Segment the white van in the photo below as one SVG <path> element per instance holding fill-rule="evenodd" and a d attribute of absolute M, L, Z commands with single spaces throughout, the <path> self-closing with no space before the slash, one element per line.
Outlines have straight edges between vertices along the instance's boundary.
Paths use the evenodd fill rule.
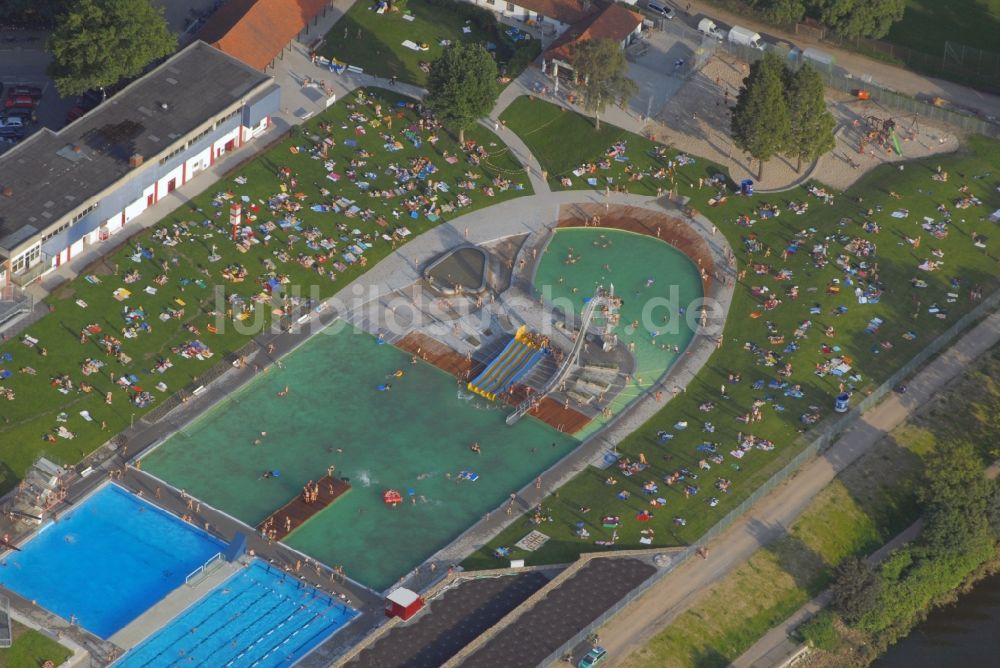
<path fill-rule="evenodd" d="M 764 50 L 764 46 L 761 42 L 761 36 L 757 33 L 749 29 L 738 26 L 733 26 L 728 33 L 728 40 L 732 43 L 749 47 L 760 50 Z"/>
<path fill-rule="evenodd" d="M 721 41 L 724 39 L 724 35 L 719 29 L 717 25 L 710 18 L 704 18 L 699 21 L 697 28 L 699 32 L 707 36 L 713 37 Z"/>
<path fill-rule="evenodd" d="M 646 6 L 647 10 L 671 21 L 674 17 L 673 8 L 653 2 L 649 2 Z"/>

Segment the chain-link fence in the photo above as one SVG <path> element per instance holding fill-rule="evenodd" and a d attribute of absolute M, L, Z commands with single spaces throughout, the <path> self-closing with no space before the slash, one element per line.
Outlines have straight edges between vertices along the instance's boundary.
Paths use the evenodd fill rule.
<path fill-rule="evenodd" d="M 869 77 L 856 77 L 832 64 L 825 64 L 810 60 L 809 63 L 818 70 L 826 85 L 837 90 L 853 94 L 861 90 L 867 91 L 871 100 L 900 112 L 921 116 L 929 120 L 959 128 L 965 131 L 1000 138 L 1000 125 L 996 122 L 942 107 L 884 88 Z M 765 50 L 761 50 L 727 41 L 722 44 L 722 48 L 732 56 L 750 63 L 758 61 L 768 52 L 776 53 L 790 68 L 800 68 L 804 60 L 785 46 L 767 44 Z"/>
<path fill-rule="evenodd" d="M 695 555 L 747 513 L 758 501 L 792 476 L 808 461 L 828 448 L 867 411 L 879 403 L 884 396 L 913 374 L 965 331 L 995 311 L 1000 304 L 1000 291 L 997 291 L 960 319 L 852 408 L 849 413 L 821 428 L 819 434 L 813 433 L 811 441 L 785 465 L 685 550 L 671 556 L 670 562 L 607 610 L 546 658 L 540 665 L 546 666 L 558 661 L 629 604 L 641 596 L 680 565 Z M 800 440 L 792 448 L 802 445 Z"/>
<path fill-rule="evenodd" d="M 938 76 L 992 93 L 1000 92 L 1000 53 L 991 52 L 947 40 L 940 54 L 933 54 L 881 40 L 858 37 L 843 37 L 831 31 L 824 31 L 819 39 L 842 48 L 846 47 L 854 51 L 916 71 L 934 76 Z M 802 32 L 797 26 L 796 33 Z"/>

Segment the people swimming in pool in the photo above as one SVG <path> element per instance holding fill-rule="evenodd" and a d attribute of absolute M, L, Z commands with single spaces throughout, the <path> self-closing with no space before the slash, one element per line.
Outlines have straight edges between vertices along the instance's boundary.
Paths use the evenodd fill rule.
<path fill-rule="evenodd" d="M 475 442 L 471 444 L 470 449 L 473 453 L 474 452 L 478 454 L 481 454 L 481 447 L 479 443 Z"/>
<path fill-rule="evenodd" d="M 390 391 L 392 386 L 388 383 L 384 383 L 377 386 L 377 389 L 382 392 L 386 392 Z"/>
<path fill-rule="evenodd" d="M 403 377 L 405 372 L 401 369 L 397 369 L 392 375 L 394 377 L 399 378 Z"/>
<path fill-rule="evenodd" d="M 276 470 L 267 470 L 263 472 L 261 477 L 264 479 L 270 479 L 280 477 L 280 471 Z"/>

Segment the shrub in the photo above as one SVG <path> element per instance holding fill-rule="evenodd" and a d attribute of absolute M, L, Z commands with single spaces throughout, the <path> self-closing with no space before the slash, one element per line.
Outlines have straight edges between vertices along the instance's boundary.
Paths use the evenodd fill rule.
<path fill-rule="evenodd" d="M 797 628 L 797 633 L 800 638 L 814 648 L 830 652 L 838 651 L 843 642 L 835 624 L 836 616 L 830 611 L 825 609 Z"/>
<path fill-rule="evenodd" d="M 514 48 L 513 53 L 506 64 L 506 74 L 512 78 L 516 77 L 528 67 L 541 53 L 541 41 L 533 39 L 532 41 L 525 42 Z"/>

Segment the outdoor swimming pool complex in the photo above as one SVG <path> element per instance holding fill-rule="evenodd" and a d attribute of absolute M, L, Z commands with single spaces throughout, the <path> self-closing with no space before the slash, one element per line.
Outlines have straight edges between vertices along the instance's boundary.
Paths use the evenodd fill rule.
<path fill-rule="evenodd" d="M 21 551 L 8 553 L 0 567 L 0 584 L 68 620 L 74 616 L 80 625 L 100 637 L 107 639 L 158 602 L 168 593 L 183 584 L 187 575 L 225 548 L 222 542 L 150 504 L 114 484 L 107 484 L 56 521 L 43 526 L 35 537 L 22 546 Z"/>
<path fill-rule="evenodd" d="M 298 580 L 255 559 L 250 565 L 232 576 L 163 628 L 134 648 L 115 664 L 115 668 L 165 668 L 188 665 L 222 668 L 273 668 L 290 666 L 329 636 L 357 616 L 358 612 L 308 585 L 301 585 Z"/>
<path fill-rule="evenodd" d="M 615 284 L 615 294 L 622 298 L 621 323 L 616 332 L 622 342 L 635 344 L 636 371 L 630 384 L 611 404 L 612 415 L 618 412 L 657 381 L 683 353 L 694 336 L 686 318 L 681 316 L 675 329 L 663 320 L 669 309 L 659 307 L 651 310 L 644 325 L 643 310 L 659 300 L 670 300 L 678 307 L 694 311 L 694 302 L 704 295 L 697 266 L 682 251 L 658 239 L 642 234 L 604 228 L 564 228 L 556 231 L 541 259 L 535 277 L 536 295 L 548 294 L 550 299 L 569 299 L 578 314 L 599 285 Z M 575 436 L 582 438 L 598 429 L 608 420 L 600 415 Z M 567 264 L 571 249 L 576 261 Z M 635 320 L 639 322 L 639 328 L 630 327 Z M 677 319 L 679 312 L 669 316 Z M 674 345 L 681 350 L 674 353 Z"/>
<path fill-rule="evenodd" d="M 321 479 L 332 464 L 336 475 L 349 478 L 352 489 L 298 528 L 284 542 L 330 566 L 342 565 L 347 575 L 375 589 L 384 590 L 574 448 L 578 441 L 530 418 L 508 427 L 504 421 L 510 410 L 471 395 L 455 378 L 424 362 L 412 366 L 410 356 L 390 345 L 377 345 L 375 337 L 349 328 L 338 331 L 332 328 L 319 333 L 283 360 L 283 368 L 272 368 L 142 459 L 142 469 L 254 527 L 301 492 L 304 483 Z M 405 502 L 396 508 L 384 505 L 381 494 L 388 487 L 402 492 Z M 458 480 L 461 471 L 478 472 L 479 480 Z M 263 479 L 264 470 L 279 470 L 280 477 Z M 473 441 L 481 444 L 481 455 L 469 450 Z M 391 383 L 391 392 L 378 391 L 379 384 Z M 277 396 L 288 385 L 288 396 Z"/>

